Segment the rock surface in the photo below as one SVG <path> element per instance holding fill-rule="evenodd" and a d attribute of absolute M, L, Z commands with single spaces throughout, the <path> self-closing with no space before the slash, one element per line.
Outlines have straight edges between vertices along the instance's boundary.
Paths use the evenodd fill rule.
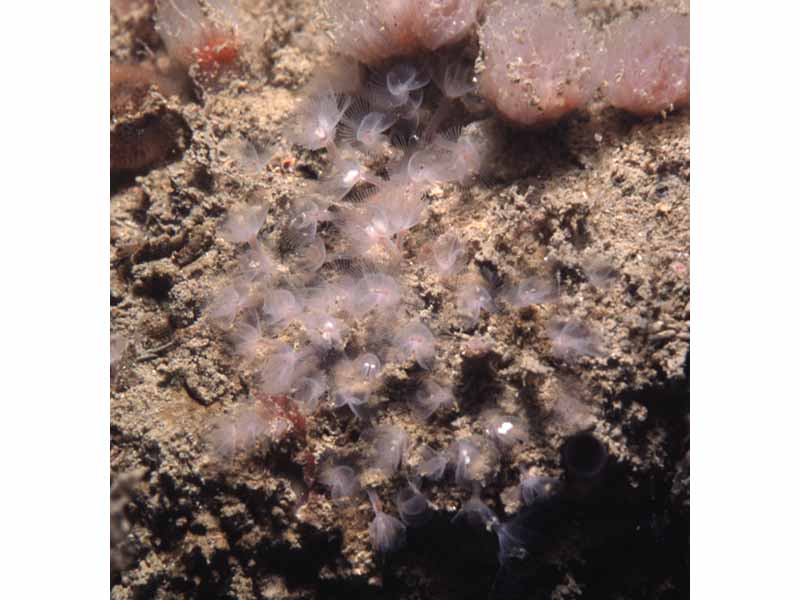
<path fill-rule="evenodd" d="M 114 174 L 111 184 L 111 331 L 128 342 L 115 369 L 111 392 L 112 598 L 405 598 L 671 598 L 688 596 L 689 111 L 646 121 L 593 105 L 543 132 L 507 132 L 504 148 L 494 159 L 493 177 L 466 190 L 447 185 L 434 190 L 426 218 L 405 237 L 403 282 L 418 293 L 418 305 L 404 309 L 429 316 L 439 337 L 435 373 L 454 382 L 458 406 L 420 425 L 406 403 L 415 384 L 413 371 L 396 369 L 379 392 L 381 422 L 402 424 L 413 443 L 446 448 L 454 438 L 479 432 L 481 411 L 494 406 L 527 422 L 531 438 L 503 459 L 481 496 L 498 515 L 512 515 L 520 506 L 516 491 L 521 467 L 534 469 L 539 475 L 562 477 L 558 449 L 575 429 L 591 429 L 608 447 L 612 464 L 601 490 L 543 508 L 541 535 L 523 564 L 498 570 L 496 537 L 449 522 L 470 493 L 446 481 L 426 488 L 436 514 L 422 529 L 409 529 L 406 548 L 382 561 L 370 549 L 368 529 L 373 513 L 366 495 L 332 502 L 322 486 L 306 487 L 304 456 L 365 456 L 369 451 L 358 422 L 328 405 L 307 419 L 307 439 L 291 438 L 225 465 L 210 455 L 206 440 L 212 424 L 249 396 L 252 380 L 225 340 L 203 317 L 205 305 L 236 265 L 237 249 L 219 236 L 228 208 L 253 196 L 269 207 L 265 229 L 271 237 L 291 198 L 302 197 L 324 166 L 322 154 L 295 150 L 269 157 L 266 148 L 281 140 L 281 126 L 300 98 L 298 91 L 327 56 L 314 2 L 298 0 L 246 2 L 247 11 L 263 28 L 258 57 L 218 89 L 193 90 L 187 102 L 174 98 L 157 106 L 190 132 L 180 155 L 136 173 Z M 430 242 L 445 231 L 458 231 L 472 262 L 500 283 L 546 269 L 560 278 L 561 303 L 483 315 L 475 328 L 461 328 L 445 289 L 417 259 Z M 152 24 L 152 6 L 143 0 L 112 7 L 112 62 L 156 62 L 165 58 Z M 604 355 L 569 363 L 553 358 L 545 329 L 552 315 L 571 315 L 587 323 L 603 340 Z M 598 26 L 626 13 L 640 2 L 577 2 L 580 11 Z M 406 483 L 399 474 L 371 478 L 387 504 Z M 251 140 L 265 156 L 263 168 L 231 150 L 243 139 Z M 563 403 L 564 384 L 582 390 L 574 408 Z M 140 52 L 143 40 L 155 56 Z"/>

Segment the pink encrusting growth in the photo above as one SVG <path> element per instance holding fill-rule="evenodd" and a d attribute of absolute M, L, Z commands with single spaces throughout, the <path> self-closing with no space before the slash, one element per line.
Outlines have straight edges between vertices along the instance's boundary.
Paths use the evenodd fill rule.
<path fill-rule="evenodd" d="M 239 16 L 233 4 L 226 0 L 157 0 L 155 20 L 156 28 L 165 44 L 168 54 L 185 69 L 195 65 L 203 75 L 216 76 L 221 70 L 231 68 L 238 61 L 243 40 L 240 30 Z"/>

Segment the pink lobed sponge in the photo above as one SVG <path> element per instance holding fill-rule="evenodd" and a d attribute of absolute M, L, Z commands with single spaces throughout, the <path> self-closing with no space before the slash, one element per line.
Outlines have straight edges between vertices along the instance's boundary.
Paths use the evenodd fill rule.
<path fill-rule="evenodd" d="M 484 67 L 479 77 L 479 92 L 505 120 L 521 126 L 537 126 L 551 124 L 569 112 L 586 104 L 594 91 L 597 81 L 592 68 L 593 43 L 573 9 L 551 7 L 544 2 L 527 0 L 500 0 L 487 5 L 485 21 L 480 30 Z"/>
<path fill-rule="evenodd" d="M 607 58 L 605 76 L 608 85 L 606 95 L 611 105 L 642 116 L 655 115 L 663 111 L 689 105 L 690 72 L 689 53 L 689 17 L 654 8 L 643 13 L 636 19 L 622 23 L 610 30 L 607 46 Z"/>
<path fill-rule="evenodd" d="M 332 34 L 336 43 L 337 50 L 366 64 L 377 65 L 393 57 L 414 55 L 452 45 L 463 40 L 474 30 L 479 10 L 484 0 L 326 0 L 325 8 L 333 23 Z"/>

